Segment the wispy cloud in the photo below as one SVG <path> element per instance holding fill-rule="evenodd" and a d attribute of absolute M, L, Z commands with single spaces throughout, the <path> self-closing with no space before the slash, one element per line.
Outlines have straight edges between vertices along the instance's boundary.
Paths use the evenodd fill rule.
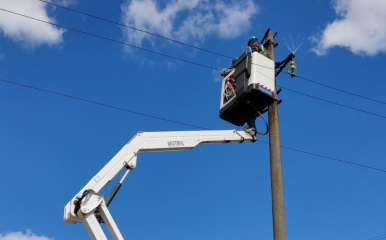
<path fill-rule="evenodd" d="M 222 38 L 231 38 L 236 37 L 248 30 L 251 26 L 252 17 L 258 13 L 259 8 L 252 0 L 240 1 L 232 1 L 234 2 L 215 0 L 172 0 L 162 6 L 159 1 L 153 0 L 128 0 L 121 6 L 122 12 L 122 19 L 123 23 L 141 29 L 171 38 L 181 41 L 187 41 L 192 42 L 197 40 L 201 41 L 205 40 L 205 37 L 212 34 Z M 129 30 L 124 31 L 125 40 L 133 44 L 140 45 L 146 40 L 152 41 L 152 36 L 141 32 Z"/>
<path fill-rule="evenodd" d="M 0 30 L 3 35 L 14 41 L 22 43 L 29 47 L 34 47 L 44 45 L 52 46 L 61 43 L 63 39 L 64 30 L 55 27 L 50 25 L 32 20 L 6 12 L 2 12 L 0 15 Z M 8 10 L 43 20 L 55 23 L 55 19 L 49 15 L 46 4 L 40 1 L 22 0 L 0 0 L 0 6 L 4 9 Z M 68 0 L 63 1 L 67 4 Z"/>
<path fill-rule="evenodd" d="M 27 230 L 26 233 L 18 232 L 16 232 L 8 233 L 4 235 L 0 234 L 0 240 L 53 240 L 53 238 L 49 238 L 44 236 L 38 236 L 33 233 L 29 230 Z"/>
<path fill-rule="evenodd" d="M 322 33 L 317 37 L 312 38 L 317 43 L 313 50 L 317 55 L 323 55 L 327 53 L 330 48 L 337 47 L 345 47 L 355 54 L 366 55 L 375 55 L 382 52 L 386 52 L 386 0 L 335 0 L 332 3 L 337 16 L 336 20 L 326 26 Z"/>

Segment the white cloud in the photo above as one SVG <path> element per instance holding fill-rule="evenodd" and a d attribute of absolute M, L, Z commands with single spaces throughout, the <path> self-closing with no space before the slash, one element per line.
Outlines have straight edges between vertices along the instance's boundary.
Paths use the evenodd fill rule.
<path fill-rule="evenodd" d="M 335 47 L 345 47 L 355 54 L 375 55 L 381 52 L 386 52 L 386 0 L 335 0 L 333 3 L 334 9 L 338 17 L 335 21 L 327 25 L 319 38 L 314 38 L 317 44 L 313 51 L 320 56 L 326 54 L 329 49 Z"/>
<path fill-rule="evenodd" d="M 257 10 L 257 6 L 251 1 L 242 1 L 232 5 L 227 5 L 222 2 L 217 3 L 215 9 L 221 14 L 218 16 L 222 16 L 218 24 L 219 26 L 219 33 L 220 37 L 230 38 L 235 36 L 239 36 L 244 31 L 250 27 L 251 17 L 255 14 Z"/>
<path fill-rule="evenodd" d="M 55 4 L 61 5 L 65 7 L 67 7 L 71 5 L 73 5 L 77 3 L 76 0 L 47 0 Z"/>
<path fill-rule="evenodd" d="M 257 6 L 252 0 L 227 2 L 216 0 L 171 0 L 162 7 L 158 0 L 128 0 L 121 6 L 122 12 L 122 19 L 124 24 L 181 41 L 204 40 L 207 35 L 214 34 L 221 38 L 229 38 L 236 37 L 248 30 L 251 25 L 252 18 L 259 10 Z M 145 39 L 150 40 L 153 38 L 151 35 L 129 29 L 125 31 L 125 39 L 130 43 L 137 45 L 141 45 Z"/>
<path fill-rule="evenodd" d="M 30 47 L 39 46 L 45 44 L 50 46 L 61 43 L 64 31 L 51 25 L 33 20 L 7 12 L 2 11 L 0 15 L 0 31 L 7 37 L 17 42 L 21 42 Z M 48 15 L 47 4 L 39 1 L 23 0 L 0 0 L 0 4 L 1 8 L 42 20 L 55 23 L 54 19 Z"/>
<path fill-rule="evenodd" d="M 0 234 L 0 240 L 53 240 L 53 238 L 49 238 L 44 236 L 38 236 L 33 233 L 29 230 L 27 230 L 25 234 L 21 232 L 16 232 L 8 233 L 4 235 Z"/>

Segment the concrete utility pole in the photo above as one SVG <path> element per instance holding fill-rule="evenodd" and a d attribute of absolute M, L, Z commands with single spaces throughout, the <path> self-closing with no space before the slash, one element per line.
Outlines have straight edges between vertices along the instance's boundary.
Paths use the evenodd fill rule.
<path fill-rule="evenodd" d="M 269 132 L 270 154 L 271 181 L 272 201 L 273 230 L 274 240 L 286 240 L 286 223 L 285 218 L 284 195 L 283 185 L 282 168 L 281 158 L 280 139 L 279 127 L 278 106 L 278 102 L 274 101 L 269 107 Z M 275 61 L 274 48 L 275 46 L 273 32 L 269 29 L 266 39 L 267 44 L 265 44 L 267 54 L 269 54 L 269 58 Z M 277 98 L 277 89 L 275 89 L 275 98 Z"/>

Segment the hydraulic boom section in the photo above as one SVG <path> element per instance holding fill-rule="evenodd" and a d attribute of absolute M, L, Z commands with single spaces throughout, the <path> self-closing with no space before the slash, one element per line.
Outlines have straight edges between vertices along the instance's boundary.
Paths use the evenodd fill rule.
<path fill-rule="evenodd" d="M 155 132 L 139 132 L 109 161 L 68 203 L 65 207 L 64 212 L 64 220 L 69 223 L 83 222 L 88 232 L 93 240 L 108 240 L 99 223 L 104 222 L 114 240 L 124 240 L 107 207 L 118 190 L 120 186 L 119 184 L 113 191 L 106 201 L 103 195 L 98 192 L 120 172 L 125 169 L 125 174 L 119 183 L 120 185 L 130 171 L 136 167 L 137 159 L 137 153 L 142 152 L 188 150 L 193 148 L 200 144 L 209 143 L 240 143 L 244 141 L 256 141 L 256 137 L 244 131 L 228 130 L 211 130 L 207 131 L 189 131 Z"/>

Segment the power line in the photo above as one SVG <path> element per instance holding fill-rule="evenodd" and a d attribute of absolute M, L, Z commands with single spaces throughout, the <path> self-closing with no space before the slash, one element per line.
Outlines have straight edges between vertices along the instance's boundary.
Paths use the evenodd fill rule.
<path fill-rule="evenodd" d="M 148 49 L 137 46 L 124 42 L 113 39 L 99 35 L 91 33 L 61 25 L 46 21 L 32 17 L 1 8 L 0 10 L 13 14 L 27 18 L 33 20 L 48 24 L 61 28 L 66 29 L 80 33 L 90 36 L 106 40 L 124 45 L 139 49 L 148 52 L 155 54 L 172 59 L 180 61 L 199 66 L 211 69 L 218 70 L 222 70 L 219 68 L 187 60 L 181 58 L 158 52 Z M 316 97 L 297 91 L 282 87 L 282 88 L 295 93 L 312 98 L 332 104 L 337 105 L 365 113 L 382 118 L 386 118 L 385 116 L 367 111 L 352 107 L 331 101 L 324 99 Z M 264 67 L 266 66 L 261 66 Z"/>
<path fill-rule="evenodd" d="M 70 11 L 80 14 L 88 16 L 99 20 L 118 25 L 124 27 L 132 29 L 138 31 L 170 41 L 186 46 L 202 51 L 210 53 L 219 56 L 235 60 L 235 58 L 210 50 L 202 48 L 186 43 L 167 37 L 148 31 L 131 26 L 124 24 L 111 20 L 101 17 L 84 12 L 53 3 L 43 0 L 37 0 L 45 3 L 51 5 Z M 344 90 L 325 84 L 316 81 L 302 76 L 297 75 L 296 77 L 315 84 L 328 88 L 353 96 L 368 100 L 386 105 L 386 102 L 385 102 L 372 98 L 358 94 Z M 266 66 L 261 66 L 264 67 Z"/>
<path fill-rule="evenodd" d="M 166 54 L 148 49 L 130 44 L 129 43 L 120 41 L 106 37 L 99 35 L 72 28 L 65 26 L 46 21 L 32 17 L 18 13 L 8 10 L 1 8 L 0 9 L 2 11 L 3 11 L 20 16 L 33 20 L 52 25 L 61 28 L 73 31 L 84 34 L 90 36 L 106 40 L 124 45 L 134 48 L 138 49 L 155 54 L 172 59 L 203 67 L 216 70 L 221 70 L 221 68 L 219 68 L 199 63 L 187 60 L 177 57 L 176 57 Z"/>
<path fill-rule="evenodd" d="M 142 32 L 150 35 L 170 41 L 195 49 L 209 53 L 234 60 L 235 58 L 216 52 L 206 49 L 202 48 L 186 43 L 177 40 L 164 36 L 148 31 L 131 26 L 124 24 L 111 20 L 101 17 L 97 16 L 84 12 L 70 8 L 57 4 L 43 0 L 37 0 L 39 1 L 70 11 L 90 17 L 106 22 L 118 25 L 127 28 Z"/>
<path fill-rule="evenodd" d="M 124 45 L 141 50 L 155 54 L 165 57 L 180 61 L 199 66 L 215 70 L 222 70 L 222 68 L 215 67 L 192 61 L 177 57 L 166 54 L 145 48 L 134 45 L 126 42 L 120 41 L 110 38 L 80 30 L 62 25 L 39 19 L 19 13 L 11 11 L 6 9 L 0 8 L 1 11 L 3 11 L 23 17 L 40 22 L 52 25 L 61 28 L 73 31 L 84 34 L 90 36 L 98 38 L 117 43 Z M 254 64 L 254 65 L 273 70 L 276 70 L 273 68 L 257 64 Z"/>
<path fill-rule="evenodd" d="M 165 57 L 196 65 L 216 70 L 222 70 L 222 68 L 220 68 L 199 63 L 173 56 L 159 52 L 145 48 L 134 45 L 126 42 L 120 41 L 110 38 L 95 34 L 80 30 L 62 25 L 39 19 L 19 13 L 11 11 L 6 9 L 0 8 L 1 11 L 3 11 L 23 17 L 33 20 L 52 25 L 61 28 L 73 31 L 84 34 L 90 36 L 106 40 L 124 45 L 141 50 L 155 54 Z M 273 68 L 257 64 L 254 64 L 254 65 L 273 70 L 276 70 Z"/>
<path fill-rule="evenodd" d="M 354 93 L 344 90 L 338 88 L 325 84 L 315 81 L 311 79 L 300 76 L 295 76 L 299 78 L 315 84 L 328 88 L 341 92 L 347 94 L 357 97 L 361 98 L 386 105 L 386 102 L 381 101 L 373 98 L 368 97 Z M 287 73 L 287 74 L 291 75 L 288 73 Z"/>
<path fill-rule="evenodd" d="M 1 8 L 0 9 L 0 10 L 23 17 L 41 22 L 62 28 L 70 30 L 87 35 L 91 36 L 117 43 L 135 48 L 155 54 L 165 57 L 195 65 L 211 69 L 217 70 L 221 70 L 221 68 L 219 68 L 191 61 L 176 57 L 166 54 L 158 52 L 148 49 L 140 47 L 124 42 L 116 40 L 99 35 L 79 30 L 61 25 L 42 20 L 38 19 L 18 13 Z M 333 104 L 352 109 L 358 111 L 376 116 L 383 118 L 386 118 L 386 116 L 381 115 L 363 110 L 345 105 L 337 103 L 327 100 L 302 93 L 297 91 L 282 87 L 282 88 L 287 90 L 293 92 L 316 99 Z"/>
<path fill-rule="evenodd" d="M 233 57 L 229 56 L 210 50 L 202 48 L 186 43 L 167 37 L 148 31 L 131 26 L 124 24 L 111 20 L 101 17 L 84 12 L 70 8 L 43 0 L 37 0 L 51 5 L 71 11 L 76 13 L 85 15 L 99 20 L 118 25 L 123 27 L 132 29 L 138 31 L 167 40 L 173 42 L 186 46 L 202 51 L 210 53 L 219 56 L 234 60 L 237 60 Z M 253 63 L 250 63 L 264 68 L 272 69 L 270 70 L 275 70 L 275 68 L 272 68 L 265 66 Z M 218 70 L 218 68 L 215 69 Z"/>
<path fill-rule="evenodd" d="M 376 240 L 374 239 L 378 240 L 385 239 L 386 237 L 385 235 L 386 235 L 386 233 L 384 234 L 378 235 L 380 236 L 373 237 L 369 239 L 366 240 Z"/>
<path fill-rule="evenodd" d="M 196 62 L 191 61 L 177 57 L 155 51 L 141 47 L 137 46 L 124 42 L 98 35 L 61 25 L 50 22 L 35 18 L 11 11 L 4 9 L 0 8 L 0 10 L 17 15 L 34 20 L 55 26 L 98 38 L 110 41 L 142 50 L 165 57 L 203 67 L 216 70 L 221 70 L 221 68 L 211 66 Z M 56 4 L 50 3 L 46 1 L 42 0 L 37 0 L 50 4 L 72 11 L 92 17 L 105 21 L 131 28 L 136 30 L 145 32 L 149 34 L 164 38 L 187 46 L 194 47 L 194 46 L 171 39 L 149 32 L 139 29 L 134 28 L 130 26 L 125 25 L 106 19 L 72 9 Z M 297 76 L 298 78 L 338 91 L 354 96 L 369 100 L 383 104 L 386 104 L 385 102 L 340 89 L 324 84 L 318 82 L 301 76 Z M 283 87 L 283 89 L 316 99 L 333 104 L 348 108 L 365 113 L 384 118 L 386 118 L 385 116 L 367 111 L 352 107 L 337 103 L 327 100 L 320 98 L 315 97 L 286 88 Z M 233 59 L 235 58 L 213 52 L 205 49 L 197 48 L 203 51 L 209 52 L 217 55 Z M 271 68 L 264 66 L 256 64 L 256 65 L 267 68 L 271 69 Z"/>
<path fill-rule="evenodd" d="M 354 110 L 364 113 L 368 114 L 382 118 L 385 118 L 386 120 L 386 116 L 371 112 L 356 108 L 346 105 L 335 102 L 321 98 L 313 96 L 294 90 L 284 87 L 280 86 L 280 88 L 284 89 L 291 92 L 295 93 L 311 98 L 315 99 L 332 104 L 343 107 Z"/>
<path fill-rule="evenodd" d="M 54 6 L 70 11 L 83 15 L 90 17 L 106 22 L 124 27 L 138 31 L 176 43 L 192 48 L 219 56 L 234 60 L 235 58 L 210 50 L 202 48 L 186 43 L 167 37 L 148 31 L 124 24 L 88 13 L 74 9 L 66 7 L 62 5 L 57 4 L 43 0 L 36 0 Z M 353 96 L 368 100 L 386 105 L 386 102 L 358 94 L 344 90 L 325 84 L 316 81 L 302 76 L 297 75 L 296 77 L 315 84 L 328 88 Z"/>
<path fill-rule="evenodd" d="M 124 108 L 96 101 L 70 95 L 51 90 L 49 90 L 13 81 L 6 80 L 0 77 L 0 82 L 2 82 L 13 85 L 26 88 L 35 90 L 51 94 L 68 98 L 93 104 L 100 106 L 107 107 L 113 109 L 130 113 L 159 120 L 177 124 L 182 125 L 193 127 L 198 129 L 207 130 L 212 130 L 212 129 L 188 123 L 180 122 L 182 121 L 177 121 L 160 117 L 153 115 L 139 112 Z M 381 172 L 386 173 L 386 170 L 366 165 L 353 162 L 319 154 L 293 148 L 284 146 L 281 145 L 281 148 L 300 153 L 335 161 L 360 167 Z M 260 140 L 258 141 L 266 144 L 270 143 Z"/>
<path fill-rule="evenodd" d="M 168 122 L 192 127 L 199 129 L 207 130 L 211 130 L 210 129 L 195 125 L 178 121 L 173 120 L 153 115 L 149 114 L 143 113 L 125 108 L 120 107 L 96 101 L 70 95 L 62 93 L 55 91 L 49 90 L 28 85 L 17 82 L 6 80 L 0 77 L 0 81 L 10 84 L 11 84 L 31 89 L 56 95 L 64 97 L 81 101 L 93 104 L 110 108 L 138 115 Z"/>
<path fill-rule="evenodd" d="M 302 150 L 297 149 L 281 145 L 281 148 L 289 150 L 296 152 L 301 153 L 326 159 L 335 161 L 352 165 L 360 167 L 378 171 L 385 173 L 386 173 L 386 170 L 366 165 L 348 161 L 346 160 L 340 159 L 333 157 L 323 155 L 309 152 Z M 269 145 L 271 143 L 260 140 L 257 142 L 261 142 Z"/>
<path fill-rule="evenodd" d="M 73 31 L 84 34 L 90 36 L 98 38 L 117 43 L 124 45 L 141 50 L 155 54 L 165 57 L 184 62 L 191 64 L 197 65 L 203 67 L 216 70 L 222 70 L 222 68 L 206 65 L 201 63 L 195 62 L 166 54 L 145 48 L 130 44 L 129 43 L 120 41 L 99 35 L 80 30 L 62 25 L 39 19 L 19 13 L 11 11 L 6 9 L 0 8 L 1 11 L 3 11 L 23 17 L 40 22 L 52 25 L 61 28 Z M 250 63 L 264 68 L 274 70 L 276 69 L 272 68 L 258 64 Z"/>
<path fill-rule="evenodd" d="M 124 24 L 111 20 L 101 17 L 84 12 L 53 3 L 43 0 L 37 0 L 48 4 L 68 10 L 76 13 L 85 15 L 99 20 L 118 25 L 124 27 L 132 29 L 138 31 L 167 40 L 186 46 L 202 51 L 210 53 L 219 56 L 234 60 L 237 60 L 233 57 L 229 56 L 210 50 L 202 48 L 186 43 L 167 37 L 148 31 L 131 26 Z M 69 27 L 59 25 L 34 18 L 24 15 L 16 13 L 14 14 L 17 14 L 21 16 L 30 18 L 35 20 L 40 21 L 64 28 L 71 30 L 77 31 L 77 30 L 69 28 Z M 250 63 L 264 68 L 275 70 L 275 68 L 272 68 L 265 66 L 253 63 Z M 216 70 L 220 70 L 222 69 L 218 68 L 212 67 Z M 10 13 L 14 13 L 14 12 L 9 11 Z"/>

